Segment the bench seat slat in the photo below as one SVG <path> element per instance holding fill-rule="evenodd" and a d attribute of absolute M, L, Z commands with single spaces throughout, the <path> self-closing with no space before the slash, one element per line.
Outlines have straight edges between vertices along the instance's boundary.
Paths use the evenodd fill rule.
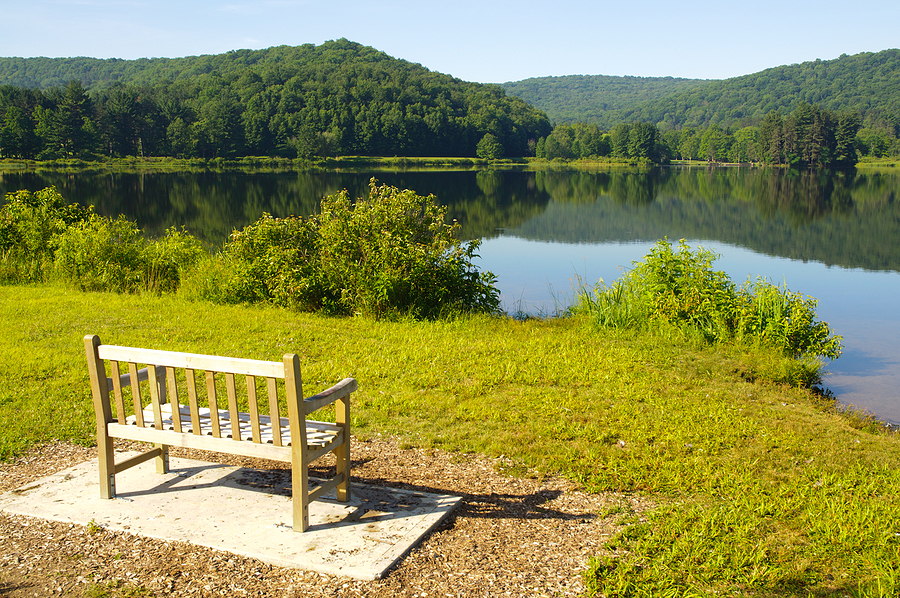
<path fill-rule="evenodd" d="M 279 447 L 269 444 L 258 444 L 250 442 L 230 442 L 226 452 L 222 439 L 210 436 L 179 433 L 169 430 L 157 430 L 153 428 L 143 428 L 135 426 L 110 423 L 107 428 L 110 437 L 188 448 L 217 452 L 223 452 L 250 457 L 261 458 L 291 463 L 291 447 Z"/>
<path fill-rule="evenodd" d="M 341 427 L 332 423 L 307 420 L 306 425 L 307 446 L 311 448 L 326 447 L 343 431 Z M 181 405 L 177 412 L 181 415 L 183 432 L 214 437 L 214 431 L 210 410 L 206 408 L 199 409 L 197 415 L 200 426 L 198 434 L 193 424 L 189 405 Z M 269 416 L 259 415 L 260 443 L 274 444 L 274 431 Z M 235 438 L 232 427 L 232 418 L 228 410 L 218 410 L 219 432 L 223 438 Z M 252 431 L 253 419 L 249 413 L 238 412 L 239 420 L 240 440 L 253 441 L 252 435 L 247 433 Z M 165 404 L 160 407 L 161 415 L 161 428 L 167 430 L 175 430 L 171 404 Z M 280 418 L 280 437 L 285 447 L 291 445 L 289 418 Z M 142 412 L 144 427 L 156 427 L 154 410 L 149 407 Z M 134 415 L 127 417 L 127 425 L 139 427 Z"/>

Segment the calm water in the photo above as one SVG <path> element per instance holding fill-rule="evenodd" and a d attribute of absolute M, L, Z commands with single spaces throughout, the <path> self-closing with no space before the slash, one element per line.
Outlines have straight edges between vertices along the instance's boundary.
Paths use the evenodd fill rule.
<path fill-rule="evenodd" d="M 818 315 L 844 337 L 844 355 L 830 365 L 826 384 L 843 402 L 867 409 L 888 421 L 900 423 L 900 202 L 900 175 L 798 173 L 778 170 L 665 168 L 641 172 L 413 171 L 389 172 L 110 174 L 0 173 L 0 193 L 55 185 L 68 200 L 92 205 L 103 215 L 125 214 L 155 235 L 176 224 L 211 243 L 220 245 L 232 229 L 256 220 L 265 211 L 277 216 L 313 214 L 321 197 L 345 188 L 355 197 L 364 195 L 372 175 L 388 184 L 435 196 L 461 224 L 464 238 L 483 238 L 480 265 L 496 274 L 506 310 L 548 314 L 571 301 L 574 280 L 611 282 L 662 237 L 711 248 L 722 256 L 715 265 L 737 282 L 762 276 L 819 299 Z"/>

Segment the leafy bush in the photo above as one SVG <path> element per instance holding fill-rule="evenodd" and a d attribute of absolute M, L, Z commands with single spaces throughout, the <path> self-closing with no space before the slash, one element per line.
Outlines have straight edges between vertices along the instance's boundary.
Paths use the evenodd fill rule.
<path fill-rule="evenodd" d="M 53 186 L 33 193 L 25 190 L 7 194 L 5 203 L 0 210 L 0 282 L 11 283 L 37 282 L 45 280 L 54 259 L 60 235 L 70 226 L 91 217 L 92 209 L 68 204 Z"/>
<path fill-rule="evenodd" d="M 182 231 L 171 227 L 162 239 L 148 244 L 142 230 L 134 223 L 121 216 L 115 219 L 92 215 L 89 219 L 70 226 L 59 237 L 55 263 L 56 272 L 65 280 L 86 291 L 109 291 L 131 293 L 145 291 L 158 293 L 175 291 L 184 270 L 198 261 L 204 251 L 198 240 Z"/>
<path fill-rule="evenodd" d="M 841 355 L 841 336 L 832 336 L 828 323 L 816 321 L 817 302 L 814 298 L 790 291 L 784 286 L 779 287 L 762 278 L 753 283 L 746 285 L 741 289 L 738 299 L 740 307 L 735 333 L 739 337 L 749 337 L 780 348 L 786 354 L 795 358 L 813 356 L 835 359 Z"/>
<path fill-rule="evenodd" d="M 264 214 L 257 222 L 233 233 L 223 252 L 203 261 L 185 282 L 185 294 L 218 303 L 245 303 L 268 302 L 300 309 L 317 310 L 323 303 L 320 286 L 315 280 L 317 259 L 316 220 L 293 217 L 281 219 Z"/>
<path fill-rule="evenodd" d="M 179 229 L 173 226 L 167 229 L 164 236 L 145 245 L 142 258 L 143 264 L 143 290 L 159 293 L 176 291 L 189 271 L 196 266 L 207 253 L 201 242 L 183 229 Z"/>
<path fill-rule="evenodd" d="M 345 191 L 323 198 L 320 214 L 306 219 L 296 218 L 276 219 L 266 214 L 254 224 L 234 233 L 210 275 L 197 273 L 205 279 L 191 282 L 202 297 L 221 302 L 248 302 L 264 300 L 280 305 L 335 314 L 363 314 L 375 317 L 406 315 L 431 319 L 459 311 L 496 312 L 499 308 L 499 292 L 494 286 L 494 275 L 477 271 L 472 263 L 479 241 L 463 243 L 454 238 L 458 225 L 444 224 L 444 209 L 436 204 L 433 196 L 418 196 L 413 191 L 378 185 L 374 178 L 370 183 L 370 197 L 352 202 Z"/>
<path fill-rule="evenodd" d="M 641 263 L 636 261 L 633 269 L 610 286 L 601 281 L 592 289 L 581 287 L 573 311 L 590 315 L 597 326 L 604 328 L 637 328 L 651 330 L 665 324 L 700 335 L 708 342 L 726 342 L 732 340 L 768 345 L 796 361 L 778 378 L 799 385 L 809 385 L 817 381 L 822 358 L 835 359 L 841 354 L 841 336 L 832 336 L 828 323 L 816 321 L 816 300 L 761 279 L 737 288 L 724 272 L 711 269 L 717 256 L 707 248 L 692 250 L 682 239 L 676 249 L 665 239 L 659 241 Z"/>

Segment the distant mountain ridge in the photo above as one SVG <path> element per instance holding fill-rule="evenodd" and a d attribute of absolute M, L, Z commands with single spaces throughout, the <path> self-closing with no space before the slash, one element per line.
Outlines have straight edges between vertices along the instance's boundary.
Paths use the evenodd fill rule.
<path fill-rule="evenodd" d="M 335 55 L 326 57 L 334 66 L 347 59 L 373 64 L 380 63 L 393 63 L 405 68 L 416 67 L 426 70 L 419 65 L 396 59 L 378 50 L 345 40 L 338 40 L 317 46 L 311 43 L 298 46 L 278 46 L 260 50 L 235 50 L 220 54 L 182 57 L 178 58 L 103 59 L 84 57 L 52 58 L 45 57 L 23 58 L 18 57 L 0 58 L 0 85 L 46 90 L 55 87 L 63 87 L 72 80 L 77 80 L 89 91 L 95 91 L 116 83 L 152 86 L 167 81 L 171 82 L 195 78 L 202 75 L 215 74 L 226 78 L 233 74 L 242 75 L 249 67 L 266 68 L 277 78 L 284 78 L 285 72 L 298 71 L 306 64 L 318 61 L 324 52 L 332 51 Z M 353 52 L 340 54 L 335 52 L 351 48 Z"/>
<path fill-rule="evenodd" d="M 770 68 L 757 73 L 724 80 L 588 76 L 544 77 L 501 84 L 505 90 L 544 111 L 554 123 L 575 122 L 595 123 L 606 129 L 623 122 L 651 122 L 665 130 L 684 127 L 705 127 L 714 124 L 724 127 L 738 127 L 759 123 L 768 112 L 777 109 L 787 114 L 804 101 L 831 110 L 857 110 L 866 120 L 889 121 L 895 126 L 900 125 L 900 49 L 890 49 L 879 52 L 845 55 L 833 60 L 819 60 Z"/>
<path fill-rule="evenodd" d="M 555 124 L 581 122 L 604 124 L 609 128 L 607 115 L 630 109 L 645 102 L 692 90 L 710 82 L 702 79 L 683 79 L 668 77 L 644 77 L 593 75 L 569 75 L 532 78 L 516 82 L 508 82 L 501 85 L 509 95 L 513 95 L 546 112 Z"/>

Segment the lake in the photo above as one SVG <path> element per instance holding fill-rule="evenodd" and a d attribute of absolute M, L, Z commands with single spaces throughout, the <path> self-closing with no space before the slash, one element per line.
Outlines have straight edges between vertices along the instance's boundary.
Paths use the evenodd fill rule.
<path fill-rule="evenodd" d="M 461 237 L 483 239 L 478 265 L 496 274 L 506 311 L 548 315 L 569 304 L 575 284 L 615 280 L 662 237 L 711 248 L 722 257 L 714 264 L 738 283 L 761 276 L 818 299 L 818 316 L 844 337 L 844 354 L 829 365 L 825 385 L 843 402 L 871 411 L 886 422 L 900 423 L 900 214 L 900 176 L 890 172 L 801 172 L 778 169 L 664 167 L 644 170 L 390 170 L 257 173 L 250 172 L 130 173 L 88 172 L 84 173 L 0 171 L 0 193 L 55 185 L 67 200 L 92 205 L 103 215 L 123 214 L 139 223 L 151 236 L 161 234 L 169 225 L 185 226 L 192 234 L 214 245 L 221 245 L 233 228 L 255 221 L 264 211 L 277 216 L 313 214 L 322 196 L 347 188 L 353 197 L 365 195 L 371 176 L 381 182 L 435 196 L 461 224 Z"/>

